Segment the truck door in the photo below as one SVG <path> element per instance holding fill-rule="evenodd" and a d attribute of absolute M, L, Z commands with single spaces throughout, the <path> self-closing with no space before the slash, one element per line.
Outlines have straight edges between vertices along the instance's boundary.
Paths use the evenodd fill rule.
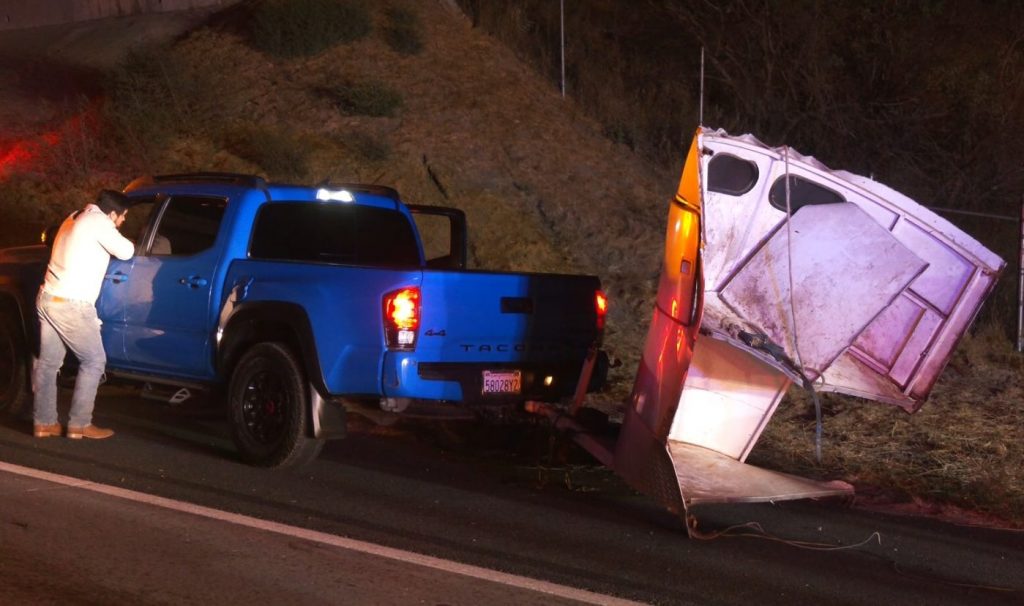
<path fill-rule="evenodd" d="M 97 311 L 102 324 L 101 334 L 109 363 L 114 366 L 123 366 L 127 363 L 124 349 L 125 321 L 125 306 L 129 291 L 129 278 L 137 257 L 145 254 L 149 229 L 164 199 L 155 196 L 132 199 L 126 222 L 119 231 L 135 244 L 135 257 L 128 260 L 122 260 L 112 257 L 107 268 L 97 304 Z"/>
<path fill-rule="evenodd" d="M 146 253 L 136 258 L 130 275 L 125 303 L 125 351 L 130 367 L 143 371 L 200 378 L 209 376 L 212 372 L 210 357 L 211 326 L 209 320 L 211 288 L 220 250 L 216 242 L 227 203 L 226 198 L 198 196 L 174 196 L 169 199 L 159 213 L 146 246 Z"/>

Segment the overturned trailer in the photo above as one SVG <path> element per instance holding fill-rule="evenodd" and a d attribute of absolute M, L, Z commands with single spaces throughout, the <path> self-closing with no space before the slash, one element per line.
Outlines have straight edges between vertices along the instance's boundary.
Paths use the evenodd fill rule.
<path fill-rule="evenodd" d="M 786 147 L 770 148 L 751 136 L 734 136 L 701 128 L 694 137 L 669 213 L 662 269 L 653 316 L 625 418 L 615 438 L 602 438 L 574 419 L 583 408 L 582 389 L 568 418 L 542 405 L 529 405 L 535 412 L 547 412 L 585 448 L 639 490 L 654 497 L 670 510 L 684 515 L 691 506 L 709 503 L 771 501 L 852 494 L 854 488 L 843 481 L 821 482 L 755 467 L 744 463 L 791 383 L 821 392 L 838 392 L 894 405 L 912 413 L 920 407 L 1003 270 L 1003 260 L 944 219 L 892 189 L 867 178 L 831 169 Z"/>

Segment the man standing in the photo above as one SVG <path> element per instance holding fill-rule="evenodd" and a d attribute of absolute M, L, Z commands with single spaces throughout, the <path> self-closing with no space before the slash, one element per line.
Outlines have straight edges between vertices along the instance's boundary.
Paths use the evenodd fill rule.
<path fill-rule="evenodd" d="M 34 437 L 61 436 L 62 430 L 57 411 L 57 376 L 69 347 L 80 364 L 74 388 L 66 436 L 73 439 L 87 438 L 102 439 L 113 435 L 113 430 L 97 427 L 91 423 L 97 389 L 105 369 L 106 359 L 100 332 L 100 323 L 95 305 L 111 255 L 123 260 L 132 258 L 135 246 L 118 231 L 127 214 L 128 202 L 124 194 L 111 190 L 102 190 L 98 196 L 96 202 L 73 214 L 64 221 L 56 234 L 44 281 L 37 299 L 37 311 L 40 322 L 40 355 L 34 370 Z"/>

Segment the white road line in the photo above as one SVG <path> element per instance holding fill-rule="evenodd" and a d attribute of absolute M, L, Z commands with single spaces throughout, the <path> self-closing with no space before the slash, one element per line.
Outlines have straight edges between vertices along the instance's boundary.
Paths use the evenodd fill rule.
<path fill-rule="evenodd" d="M 461 563 L 307 529 L 260 519 L 112 486 L 29 468 L 0 461 L 0 470 L 19 475 L 107 495 L 127 500 L 200 516 L 237 525 L 308 540 L 349 550 L 491 582 L 590 604 L 622 606 L 643 604 L 637 602 L 544 581 Z"/>

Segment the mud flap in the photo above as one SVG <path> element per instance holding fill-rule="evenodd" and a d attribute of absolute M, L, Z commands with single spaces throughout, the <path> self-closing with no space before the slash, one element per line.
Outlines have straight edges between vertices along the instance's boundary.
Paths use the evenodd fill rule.
<path fill-rule="evenodd" d="M 324 400 L 314 385 L 310 384 L 308 388 L 310 396 L 309 425 L 307 433 L 311 437 L 319 439 L 341 439 L 347 435 L 347 417 L 345 408 L 337 403 Z"/>

